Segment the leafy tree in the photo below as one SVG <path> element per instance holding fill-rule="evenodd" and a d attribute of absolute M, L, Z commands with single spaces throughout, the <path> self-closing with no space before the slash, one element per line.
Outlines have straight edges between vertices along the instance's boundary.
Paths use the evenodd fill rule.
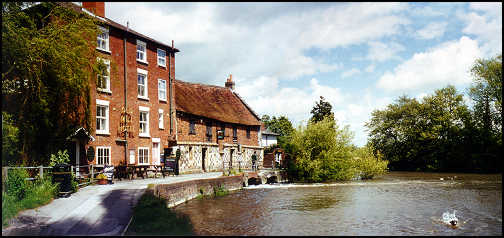
<path fill-rule="evenodd" d="M 19 2 L 2 2 L 2 111 L 12 115 L 12 124 L 19 129 L 20 144 L 18 148 L 23 164 L 39 164 L 47 162 L 47 156 L 63 144 L 64 138 L 79 126 L 84 125 L 87 129 L 92 130 L 91 123 L 90 95 L 89 80 L 97 75 L 105 66 L 96 62 L 96 37 L 98 32 L 97 21 L 83 13 L 79 13 L 54 3 L 43 2 L 35 5 Z"/>
<path fill-rule="evenodd" d="M 286 116 L 282 116 L 276 117 L 275 116 L 271 117 L 268 115 L 262 115 L 262 120 L 266 127 L 271 131 L 280 135 L 277 139 L 278 145 L 280 147 L 284 149 L 286 145 L 289 138 L 294 130 L 294 127 L 293 127 L 291 122 L 290 121 Z"/>
<path fill-rule="evenodd" d="M 306 182 L 315 182 L 341 180 L 348 180 L 354 177 L 357 172 L 352 160 L 352 147 L 350 142 L 353 135 L 349 130 L 348 126 L 340 130 L 335 121 L 325 117 L 323 120 L 317 123 L 308 123 L 307 127 L 300 126 L 293 133 L 291 142 L 292 154 L 295 159 L 295 163 L 291 163 L 288 171 L 293 179 Z"/>
<path fill-rule="evenodd" d="M 469 94 L 474 102 L 474 113 L 476 121 L 479 127 L 481 127 L 487 139 L 491 139 L 492 135 L 498 138 L 501 138 L 502 132 L 502 120 L 503 116 L 502 107 L 502 55 L 499 55 L 491 59 L 478 59 L 472 67 L 471 72 L 474 78 L 473 84 L 469 90 Z"/>
<path fill-rule="evenodd" d="M 322 96 L 320 96 L 320 101 L 316 103 L 316 104 L 311 111 L 312 116 L 310 120 L 310 121 L 314 122 L 318 122 L 322 121 L 325 117 L 329 117 L 330 119 L 334 120 L 334 114 L 332 111 L 332 107 L 330 103 L 325 101 L 325 98 Z"/>
<path fill-rule="evenodd" d="M 471 122 L 468 108 L 463 102 L 463 96 L 457 93 L 455 87 L 449 86 L 442 89 L 436 90 L 433 95 L 427 96 L 420 102 L 413 98 L 402 96 L 394 103 L 389 105 L 386 109 L 373 111 L 371 120 L 365 124 L 369 131 L 369 141 L 376 153 L 382 153 L 385 159 L 390 161 L 391 169 L 410 170 L 427 170 L 436 171 L 463 167 L 463 157 L 467 157 L 463 152 L 469 148 L 462 148 L 466 141 L 467 135 L 465 128 L 470 126 Z"/>

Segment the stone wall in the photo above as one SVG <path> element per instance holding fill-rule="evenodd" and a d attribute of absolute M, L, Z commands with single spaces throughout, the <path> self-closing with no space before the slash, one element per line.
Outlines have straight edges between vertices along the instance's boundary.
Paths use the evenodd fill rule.
<path fill-rule="evenodd" d="M 154 190 L 155 195 L 166 200 L 167 207 L 172 207 L 184 202 L 192 199 L 203 193 L 203 194 L 207 195 L 212 194 L 215 188 L 222 187 L 229 191 L 231 191 L 243 188 L 243 184 L 244 178 L 241 174 L 236 176 L 222 177 L 216 178 L 187 181 L 170 184 L 163 184 L 155 185 Z"/>

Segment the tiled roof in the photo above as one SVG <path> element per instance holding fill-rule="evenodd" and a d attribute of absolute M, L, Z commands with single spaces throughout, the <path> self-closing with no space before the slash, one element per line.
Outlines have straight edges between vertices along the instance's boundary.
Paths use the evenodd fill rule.
<path fill-rule="evenodd" d="M 100 17 L 97 16 L 96 18 L 104 22 L 110 26 L 114 27 L 121 30 L 126 31 L 128 30 L 128 32 L 144 39 L 166 47 L 169 49 L 171 49 L 175 52 L 179 52 L 181 51 L 176 48 L 172 48 L 171 46 L 155 40 L 142 34 L 135 31 L 130 28 L 128 29 L 127 27 L 113 21 L 105 17 L 104 18 Z M 84 12 L 82 7 L 70 2 L 58 2 L 58 4 L 65 7 L 70 8 L 78 12 Z"/>
<path fill-rule="evenodd" d="M 238 124 L 259 126 L 261 124 L 257 115 L 233 92 L 229 89 L 224 87 L 184 82 L 179 80 L 174 80 L 176 110 L 195 115 L 217 120 L 224 122 Z"/>

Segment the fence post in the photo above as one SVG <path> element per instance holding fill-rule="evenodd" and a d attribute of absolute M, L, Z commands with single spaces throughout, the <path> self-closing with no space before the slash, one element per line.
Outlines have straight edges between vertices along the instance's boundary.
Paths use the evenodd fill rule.
<path fill-rule="evenodd" d="M 72 164 L 71 169 L 71 174 L 73 177 L 73 172 L 74 166 Z"/>
<path fill-rule="evenodd" d="M 4 184 L 5 183 L 6 185 L 8 178 L 8 167 L 3 167 L 2 170 L 2 175 L 3 179 L 2 180 Z M 5 187 L 3 183 L 2 185 L 2 192 L 5 192 L 6 186 L 5 184 Z"/>
<path fill-rule="evenodd" d="M 93 164 L 91 164 L 90 167 L 91 171 L 91 175 L 90 182 L 93 182 L 94 177 L 94 173 Z"/>
<path fill-rule="evenodd" d="M 42 165 L 38 166 L 40 167 L 39 170 L 39 175 L 40 179 L 43 179 L 43 166 Z"/>

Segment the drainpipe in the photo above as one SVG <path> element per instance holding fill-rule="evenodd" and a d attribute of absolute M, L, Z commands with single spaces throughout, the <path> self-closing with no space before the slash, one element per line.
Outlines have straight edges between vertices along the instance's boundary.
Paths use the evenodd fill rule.
<path fill-rule="evenodd" d="M 169 96 L 170 100 L 169 104 L 170 122 L 170 135 L 173 135 L 173 122 L 172 101 L 172 86 L 171 67 L 171 60 L 172 52 L 170 52 L 169 55 L 168 65 L 169 77 Z M 173 49 L 173 39 L 172 41 L 172 51 Z"/>
<path fill-rule="evenodd" d="M 129 20 L 127 23 L 127 29 L 123 40 L 124 56 L 124 104 L 125 112 L 127 112 L 127 49 L 126 51 L 127 43 L 127 35 L 129 31 Z M 125 146 L 124 157 L 125 161 L 124 161 L 126 166 L 128 163 L 127 159 L 128 149 L 128 145 L 127 140 L 128 136 L 128 132 L 129 131 L 125 130 L 124 138 L 125 142 L 124 141 Z"/>

